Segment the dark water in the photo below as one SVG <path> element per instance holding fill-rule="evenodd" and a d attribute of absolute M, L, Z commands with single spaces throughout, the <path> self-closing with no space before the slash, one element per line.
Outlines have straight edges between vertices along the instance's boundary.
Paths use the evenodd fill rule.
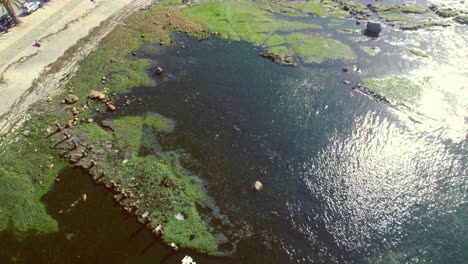
<path fill-rule="evenodd" d="M 467 208 L 466 204 L 467 142 L 447 139 L 441 133 L 428 133 L 405 123 L 389 108 L 357 93 L 349 97 L 350 86 L 342 83 L 343 75 L 340 64 L 314 66 L 282 67 L 259 57 L 260 50 L 242 42 L 230 43 L 216 39 L 199 42 L 181 36 L 161 54 L 150 44 L 143 48 L 143 55 L 165 69 L 164 77 L 155 76 L 156 86 L 134 88 L 128 95 L 143 98 L 142 102 L 120 107 L 117 115 L 137 115 L 155 111 L 177 121 L 174 134 L 160 139 L 166 149 L 183 149 L 201 164 L 193 169 L 206 180 L 208 192 L 222 211 L 246 235 L 238 244 L 238 252 L 230 258 L 213 258 L 190 252 L 173 253 L 158 241 L 132 218 L 128 218 L 112 202 L 111 195 L 101 187 L 94 186 L 86 176 L 75 170 L 66 170 L 61 173 L 62 180 L 43 199 L 50 213 L 60 224 L 60 233 L 39 237 L 33 237 L 22 243 L 14 243 L 3 234 L 1 249 L 2 263 L 13 259 L 29 263 L 178 263 L 188 253 L 199 263 L 389 263 L 417 263 L 466 263 Z M 83 194 L 87 193 L 87 201 L 78 204 L 67 213 L 57 214 Z M 264 191 L 256 193 L 250 191 L 251 184 L 257 179 L 264 183 Z M 181 44 L 190 45 L 189 49 L 180 49 Z"/>

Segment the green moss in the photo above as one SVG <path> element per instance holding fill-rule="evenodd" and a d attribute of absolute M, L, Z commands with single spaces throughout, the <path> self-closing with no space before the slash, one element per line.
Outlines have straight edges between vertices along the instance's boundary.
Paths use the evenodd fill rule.
<path fill-rule="evenodd" d="M 397 102 L 408 104 L 415 104 L 420 97 L 422 93 L 422 89 L 420 85 L 413 81 L 407 78 L 403 77 L 395 77 L 391 77 L 379 79 L 366 79 L 364 82 L 366 86 L 371 90 L 377 93 Z"/>
<path fill-rule="evenodd" d="M 291 46 L 294 52 L 300 56 L 307 63 L 321 63 L 328 60 L 349 59 L 355 58 L 353 51 L 347 46 L 339 41 L 327 38 L 319 35 L 313 36 L 301 33 L 293 33 L 286 37 L 288 42 Z"/>

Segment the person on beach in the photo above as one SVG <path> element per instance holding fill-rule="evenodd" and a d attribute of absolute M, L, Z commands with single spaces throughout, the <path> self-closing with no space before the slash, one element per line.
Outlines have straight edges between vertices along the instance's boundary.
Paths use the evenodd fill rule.
<path fill-rule="evenodd" d="M 41 42 L 39 40 L 35 40 L 33 46 L 33 47 L 37 47 L 37 48 L 41 47 Z"/>

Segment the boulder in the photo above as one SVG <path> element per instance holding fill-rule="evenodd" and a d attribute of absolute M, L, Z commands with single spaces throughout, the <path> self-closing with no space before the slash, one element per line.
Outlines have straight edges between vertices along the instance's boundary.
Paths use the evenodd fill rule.
<path fill-rule="evenodd" d="M 101 100 L 105 99 L 105 94 L 99 91 L 93 90 L 92 90 L 88 96 L 91 99 L 97 99 Z"/>
<path fill-rule="evenodd" d="M 78 102 L 79 98 L 79 97 L 73 94 L 68 94 L 64 99 L 65 103 L 69 104 L 73 104 L 77 102 Z"/>
<path fill-rule="evenodd" d="M 380 33 L 382 29 L 381 24 L 377 22 L 373 22 L 369 21 L 368 20 L 365 32 L 365 35 L 373 37 L 377 37 Z"/>
<path fill-rule="evenodd" d="M 257 181 L 253 184 L 252 189 L 255 191 L 261 191 L 263 188 L 263 184 L 259 181 Z"/>

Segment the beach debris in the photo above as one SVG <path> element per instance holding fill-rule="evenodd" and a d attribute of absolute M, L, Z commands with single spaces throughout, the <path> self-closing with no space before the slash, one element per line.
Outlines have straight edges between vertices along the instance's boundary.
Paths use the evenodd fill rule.
<path fill-rule="evenodd" d="M 78 102 L 79 98 L 79 97 L 73 94 L 68 94 L 64 99 L 65 103 L 69 104 L 73 104 L 77 102 Z"/>
<path fill-rule="evenodd" d="M 257 181 L 253 184 L 252 189 L 255 191 L 261 191 L 263 188 L 263 184 L 259 181 Z"/>
<path fill-rule="evenodd" d="M 187 255 L 182 259 L 181 263 L 184 264 L 196 264 L 196 263 L 193 259 L 193 258 Z"/>
<path fill-rule="evenodd" d="M 179 213 L 174 217 L 178 220 L 182 220 L 180 221 L 185 220 L 185 218 L 183 214 Z"/>
<path fill-rule="evenodd" d="M 81 197 L 83 201 L 86 201 L 87 199 L 87 194 L 82 194 L 82 196 Z"/>

